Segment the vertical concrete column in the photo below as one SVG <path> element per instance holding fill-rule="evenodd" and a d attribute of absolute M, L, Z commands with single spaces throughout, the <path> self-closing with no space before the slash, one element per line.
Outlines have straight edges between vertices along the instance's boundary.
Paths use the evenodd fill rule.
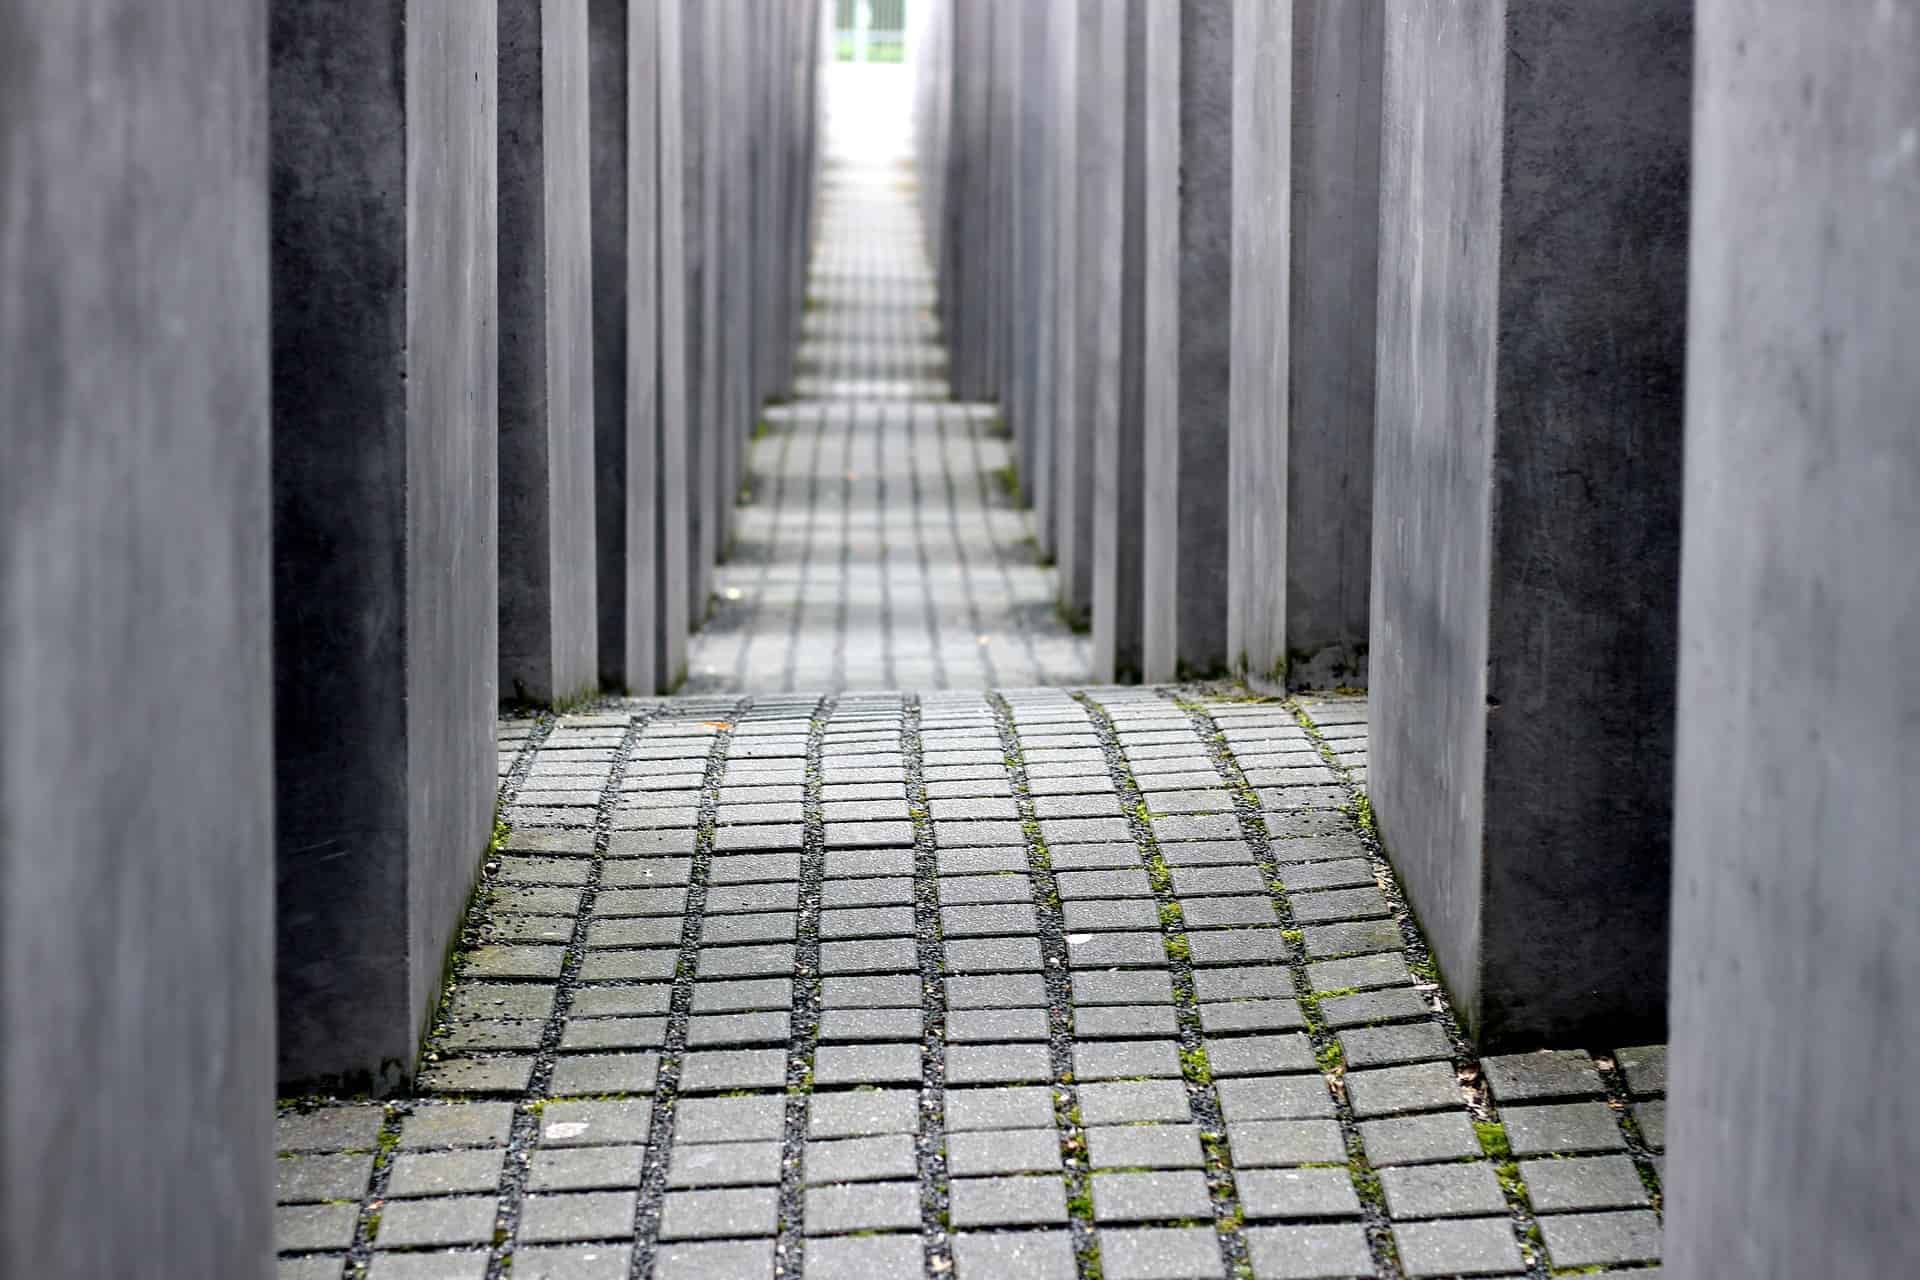
<path fill-rule="evenodd" d="M 499 7 L 500 89 L 499 169 L 500 407 L 500 681 L 505 697 L 544 704 L 561 703 L 594 693 L 599 678 L 595 503 L 593 318 L 588 26 L 586 0 L 502 0 Z"/>
<path fill-rule="evenodd" d="M 1364 683 L 1367 645 L 1378 235 L 1383 6 L 1295 0 L 1289 10 L 1241 1 L 1238 12 L 1246 29 L 1237 45 L 1247 73 L 1235 75 L 1234 143 L 1246 165 L 1234 171 L 1234 237 L 1231 488 L 1227 655 L 1235 669 L 1257 687 L 1275 689 Z"/>
<path fill-rule="evenodd" d="M 1403 6 L 1388 9 L 1385 72 L 1371 658 L 1371 786 L 1374 814 L 1464 1021 L 1483 1048 L 1625 1043 L 1661 1037 L 1665 1024 L 1693 4 L 1688 0 L 1630 5 Z"/>
<path fill-rule="evenodd" d="M 411 0 L 378 11 L 344 0 L 275 0 L 272 10 L 274 636 L 279 1060 L 283 1093 L 311 1084 L 386 1092 L 406 1083 L 492 823 L 497 703 L 496 394 L 497 45 L 494 7 Z"/>
<path fill-rule="evenodd" d="M 1050 277 L 1053 314 L 1053 373 L 1052 488 L 1047 530 L 1041 534 L 1042 547 L 1056 559 L 1062 612 L 1083 611 L 1091 597 L 1078 597 L 1074 584 L 1081 578 L 1080 566 L 1087 561 L 1077 534 L 1077 513 L 1085 509 L 1082 494 L 1090 488 L 1088 470 L 1079 460 L 1081 432 L 1079 364 L 1082 346 L 1078 285 L 1080 240 L 1079 221 L 1079 49 L 1084 26 L 1082 0 L 1062 0 L 1055 6 L 1052 150 L 1054 185 L 1054 258 Z"/>
<path fill-rule="evenodd" d="M 658 216 L 658 353 L 659 417 L 657 467 L 657 687 L 664 692 L 678 685 L 686 670 L 689 623 L 691 561 L 689 436 L 692 428 L 690 345 L 692 261 L 697 261 L 697 248 L 688 233 L 690 133 L 687 122 L 685 0 L 653 0 L 656 20 Z"/>
<path fill-rule="evenodd" d="M 1225 669 L 1227 655 L 1228 509 L 1221 486 L 1229 481 L 1229 381 L 1230 311 L 1220 303 L 1232 293 L 1233 0 L 1200 0 L 1186 5 L 1149 5 L 1145 39 L 1144 353 L 1143 359 L 1142 677 L 1149 682 L 1170 680 L 1183 670 L 1205 674 Z"/>
<path fill-rule="evenodd" d="M 657 685 L 655 608 L 658 480 L 657 99 L 656 74 L 657 5 L 647 0 L 590 0 L 591 78 L 595 476 L 600 685 L 646 695 Z"/>
<path fill-rule="evenodd" d="M 1101 267 L 1117 244 L 1100 236 L 1118 234 L 1118 225 L 1105 226 L 1106 211 L 1118 207 L 1118 195 L 1107 191 L 1117 180 L 1123 110 L 1103 90 L 1106 60 L 1102 42 L 1106 0 L 1075 0 L 1073 39 L 1062 42 L 1063 57 L 1072 59 L 1070 108 L 1074 117 L 1069 183 L 1073 188 L 1071 225 L 1060 235 L 1062 255 L 1072 246 L 1071 278 L 1062 281 L 1066 313 L 1056 337 L 1061 346 L 1060 376 L 1065 403 L 1058 423 L 1056 556 L 1063 614 L 1078 625 L 1089 619 L 1093 602 L 1095 388 L 1098 383 Z"/>
<path fill-rule="evenodd" d="M 728 147 L 735 141 L 729 130 L 728 54 L 724 0 L 703 0 L 688 17 L 688 30 L 699 27 L 698 59 L 689 65 L 699 69 L 699 86 L 683 82 L 698 95 L 701 164 L 699 218 L 689 229 L 701 244 L 698 360 L 696 366 L 699 391 L 694 437 L 696 511 L 691 624 L 698 628 L 706 618 L 722 541 L 724 444 L 721 437 L 730 400 L 726 383 L 726 322 L 723 287 L 726 272 L 723 201 L 727 194 Z"/>
<path fill-rule="evenodd" d="M 1913 849 L 1920 818 L 1920 683 L 1912 660 L 1920 645 L 1920 437 L 1913 425 L 1920 384 L 1912 337 L 1920 322 L 1920 246 L 1913 215 L 1920 198 L 1920 13 L 1866 0 L 1787 10 L 1741 0 L 1699 5 L 1677 749 L 1666 1256 L 1672 1274 L 1864 1279 L 1912 1270 L 1915 1166 L 1920 1104 L 1907 1078 L 1920 1049 L 1912 980 L 1920 970 L 1920 862 Z"/>
<path fill-rule="evenodd" d="M 1092 597 L 1093 673 L 1095 680 L 1138 679 L 1140 670 L 1143 518 L 1144 407 L 1143 403 L 1145 190 L 1144 101 L 1145 0 L 1103 4 L 1097 53 L 1102 67 L 1095 96 L 1100 167 L 1083 232 L 1098 241 L 1092 274 L 1094 340 L 1091 395 L 1094 478 Z"/>
<path fill-rule="evenodd" d="M 271 764 L 267 6 L 260 0 L 183 0 L 156 22 L 144 0 L 8 5 L 0 21 L 0 363 L 0 705 L 8 739 L 0 754 L 0 1221 L 7 1274 L 23 1276 L 266 1275 L 273 1264 Z"/>
<path fill-rule="evenodd" d="M 1018 216 L 1015 282 L 1018 293 L 1016 312 L 1021 324 L 1014 341 L 1014 356 L 1022 375 L 1016 420 L 1021 426 L 1022 483 L 1033 512 L 1032 524 L 1043 558 L 1053 552 L 1053 445 L 1056 307 L 1053 290 L 1055 248 L 1057 145 L 1063 121 L 1058 118 L 1056 76 L 1060 63 L 1055 37 L 1069 11 L 1057 2 L 1020 8 L 1019 64 L 1018 189 L 1023 199 Z"/>

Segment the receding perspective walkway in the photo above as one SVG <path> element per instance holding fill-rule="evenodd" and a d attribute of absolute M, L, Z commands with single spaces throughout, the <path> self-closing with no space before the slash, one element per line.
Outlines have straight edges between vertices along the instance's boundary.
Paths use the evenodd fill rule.
<path fill-rule="evenodd" d="M 1665 1049 L 1620 1045 L 1480 1060 L 1465 1042 L 1366 816 L 1366 703 L 1358 697 L 1255 699 L 1228 687 L 1084 688 L 1085 644 L 1052 619 L 1050 574 L 1025 549 L 1026 517 L 989 480 L 1008 460 L 990 408 L 947 401 L 917 227 L 898 158 L 864 166 L 842 151 L 827 175 L 802 401 L 769 412 L 716 612 L 693 657 L 692 696 L 611 702 L 582 713 L 502 722 L 499 761 L 504 834 L 469 911 L 415 1097 L 288 1102 L 278 1119 L 280 1275 L 288 1280 L 645 1280 L 955 1276 L 962 1280 L 1144 1280 L 1652 1273 L 1660 1248 Z"/>
<path fill-rule="evenodd" d="M 933 311 L 934 287 L 914 202 L 912 171 L 902 132 L 909 113 L 898 70 L 854 67 L 829 76 L 828 147 L 794 403 L 769 409 L 752 453 L 732 546 L 717 575 L 713 615 L 692 643 L 686 692 L 975 688 L 1082 682 L 1090 668 L 1089 645 L 1057 620 L 1053 571 L 1039 563 L 1028 514 L 1007 492 L 1012 451 L 993 406 L 952 402 L 945 379 L 946 357 Z"/>

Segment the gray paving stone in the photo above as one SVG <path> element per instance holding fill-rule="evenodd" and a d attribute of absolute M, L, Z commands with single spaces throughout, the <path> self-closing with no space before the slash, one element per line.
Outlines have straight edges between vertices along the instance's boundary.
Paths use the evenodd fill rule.
<path fill-rule="evenodd" d="M 914 1133 L 918 1131 L 918 1092 L 914 1090 L 860 1090 L 848 1092 L 816 1092 L 809 1099 L 808 1136 L 814 1139 L 869 1136 L 893 1133 Z M 948 1097 L 949 1128 L 953 1128 L 953 1097 Z"/>
<path fill-rule="evenodd" d="M 1083 1123 L 1087 1125 L 1122 1124 L 1149 1121 L 1187 1122 L 1192 1119 L 1184 1084 L 1176 1080 L 1152 1080 L 1137 1082 L 1107 1082 L 1086 1084 L 1079 1087 L 1078 1094 Z"/>
<path fill-rule="evenodd" d="M 758 979 L 748 980 L 697 982 L 694 988 L 692 1011 L 696 1014 L 710 1014 L 791 1009 L 793 987 L 790 979 Z"/>
<path fill-rule="evenodd" d="M 1214 1085 L 1228 1125 L 1241 1121 L 1329 1118 L 1334 1114 L 1333 1104 L 1324 1078 L 1316 1073 L 1299 1075 L 1220 1080 Z"/>
<path fill-rule="evenodd" d="M 1052 1127 L 1054 1102 L 1052 1090 L 1038 1086 L 1012 1086 L 1010 1087 L 949 1089 L 945 1096 L 946 1126 L 950 1133 L 987 1130 L 1010 1130 Z"/>
<path fill-rule="evenodd" d="M 1506 1201 L 1492 1166 L 1484 1160 L 1380 1169 L 1379 1174 L 1389 1213 L 1395 1219 L 1458 1217 L 1506 1213 Z"/>
<path fill-rule="evenodd" d="M 655 1280 L 772 1280 L 774 1273 L 774 1240 L 663 1245 L 655 1256 Z"/>
<path fill-rule="evenodd" d="M 1360 1225 L 1342 1223 L 1252 1227 L 1245 1233 L 1255 1280 L 1343 1280 L 1374 1275 L 1374 1267 L 1364 1230 Z"/>
<path fill-rule="evenodd" d="M 1527 1160 L 1519 1163 L 1520 1173 L 1535 1211 L 1542 1214 L 1591 1210 L 1641 1208 L 1648 1204 L 1648 1194 L 1631 1159 L 1623 1155 Z"/>
<path fill-rule="evenodd" d="M 538 1150 L 532 1154 L 526 1185 L 529 1191 L 541 1192 L 638 1188 L 644 1147 L 636 1145 L 619 1146 L 567 1147 Z"/>
<path fill-rule="evenodd" d="M 1073 1052 L 1074 1072 L 1077 1079 L 1084 1081 L 1141 1079 L 1150 1077 L 1177 1078 L 1182 1074 L 1176 1044 L 1170 1040 L 1143 1040 L 1139 1041 L 1108 1041 L 1077 1044 Z"/>
<path fill-rule="evenodd" d="M 551 1014 L 556 993 L 554 986 L 539 984 L 501 984 L 474 983 L 457 986 L 450 1006 L 454 1020 L 485 1018 L 546 1020 Z M 314 1114 L 318 1116 L 332 1112 L 376 1117 L 375 1130 L 381 1112 L 378 1107 L 332 1108 Z M 373 1138 L 369 1136 L 365 1145 L 371 1145 Z M 288 1121 L 284 1118 L 280 1123 L 284 1126 Z"/>
<path fill-rule="evenodd" d="M 725 1142 L 778 1141 L 784 1134 L 786 1104 L 783 1093 L 714 1098 L 682 1098 L 676 1103 L 674 1142 L 691 1144 Z"/>
<path fill-rule="evenodd" d="M 505 1144 L 511 1127 L 513 1110 L 509 1103 L 472 1103 L 441 1105 L 421 1105 L 402 1120 L 399 1145 L 402 1149 L 416 1150 L 430 1148 L 464 1146 L 499 1146 Z"/>
<path fill-rule="evenodd" d="M 907 904 L 913 901 L 913 884 L 911 878 L 898 876 L 829 881 L 822 886 L 821 897 L 823 906 L 830 909 Z"/>
<path fill-rule="evenodd" d="M 955 1230 L 975 1227 L 1049 1225 L 1064 1224 L 1068 1221 L 1064 1185 L 1057 1176 L 1019 1176 L 1015 1177 L 955 1178 L 950 1184 L 950 1217 Z"/>
<path fill-rule="evenodd" d="M 661 1240 L 722 1239 L 773 1234 L 778 1216 L 778 1188 L 739 1189 L 676 1190 L 668 1192 L 663 1199 L 659 1231 Z"/>
<path fill-rule="evenodd" d="M 468 1244 L 490 1244 L 493 1238 L 497 1205 L 496 1199 L 491 1195 L 394 1201 L 386 1205 L 382 1212 L 374 1243 L 376 1248 L 439 1247 Z"/>
<path fill-rule="evenodd" d="M 419 1253 L 381 1253 L 372 1258 L 367 1274 L 369 1280 L 478 1280 L 485 1276 L 489 1259 L 488 1251 L 467 1249 L 447 1252 Z M 332 1276 L 337 1279 L 339 1273 L 337 1264 Z"/>
<path fill-rule="evenodd" d="M 274 1236 L 276 1248 L 282 1251 L 343 1250 L 352 1245 L 358 1218 L 358 1206 L 338 1204 L 313 1204 L 277 1207 L 274 1212 Z"/>
<path fill-rule="evenodd" d="M 804 1254 L 805 1273 L 809 1280 L 885 1280 L 918 1272 L 923 1265 L 922 1246 L 918 1236 L 879 1236 L 860 1238 L 828 1238 L 809 1241 Z"/>
<path fill-rule="evenodd" d="M 996 1045 L 952 1045 L 947 1052 L 947 1081 L 953 1085 L 1043 1082 L 1052 1078 L 1052 1069 L 1046 1044 L 1019 1043 Z"/>
<path fill-rule="evenodd" d="M 1090 1127 L 1086 1130 L 1090 1166 L 1095 1169 L 1200 1169 L 1204 1163 L 1197 1125 L 1174 1123 L 1170 1124 L 1138 1124 Z"/>
<path fill-rule="evenodd" d="M 819 922 L 819 936 L 823 939 L 912 936 L 915 926 L 914 911 L 909 905 L 887 907 L 823 910 Z"/>
<path fill-rule="evenodd" d="M 1661 1222 L 1651 1211 L 1632 1211 L 1583 1214 L 1543 1214 L 1538 1219 L 1551 1264 L 1556 1268 L 1575 1268 L 1659 1260 L 1661 1256 Z"/>
<path fill-rule="evenodd" d="M 313 1203 L 340 1200 L 358 1200 L 365 1194 L 375 1158 L 370 1154 L 318 1154 L 289 1157 L 275 1161 L 276 1202 L 280 1204 Z"/>
<path fill-rule="evenodd" d="M 1310 985 L 1318 993 L 1391 987 L 1412 983 L 1412 974 L 1400 954 L 1381 954 L 1334 961 L 1310 963 L 1307 968 Z"/>
<path fill-rule="evenodd" d="M 1158 1228 L 1103 1228 L 1097 1233 L 1106 1280 L 1208 1280 L 1226 1275 L 1216 1232 L 1206 1227 L 1166 1227 Z"/>
<path fill-rule="evenodd" d="M 817 1086 L 917 1083 L 922 1075 L 922 1054 L 919 1044 L 864 1044 L 820 1046 L 815 1054 L 814 1079 Z"/>
<path fill-rule="evenodd" d="M 827 1008 L 920 1008 L 922 996 L 919 977 L 911 974 L 824 978 L 822 982 L 822 1001 Z"/>
<path fill-rule="evenodd" d="M 994 848 L 979 848 L 943 849 L 938 852 L 936 862 L 937 872 L 941 877 L 1006 873 L 1026 874 L 1029 867 L 1028 857 L 1024 847 L 998 847 Z"/>
<path fill-rule="evenodd" d="M 1173 996 L 1171 978 L 1165 972 L 1144 971 L 1076 972 L 1072 978 L 1072 999 L 1076 1005 L 1131 1005 L 1156 1003 L 1171 1004 Z"/>
<path fill-rule="evenodd" d="M 668 1173 L 668 1185 L 672 1187 L 712 1187 L 770 1185 L 779 1183 L 781 1173 L 782 1147 L 777 1141 L 743 1142 L 689 1143 L 682 1141 L 673 1146 Z"/>
<path fill-rule="evenodd" d="M 1355 1115 L 1362 1119 L 1395 1114 L 1460 1107 L 1465 1102 L 1452 1067 L 1449 1063 L 1430 1062 L 1406 1066 L 1347 1072 L 1346 1082 Z"/>
<path fill-rule="evenodd" d="M 1052 1127 L 1022 1130 L 981 1132 L 953 1132 L 947 1138 L 948 1170 L 951 1177 L 972 1177 L 1009 1174 L 1058 1172 L 1061 1167 L 1060 1137 Z"/>
<path fill-rule="evenodd" d="M 501 1148 L 444 1152 L 398 1152 L 394 1158 L 387 1185 L 387 1196 L 394 1199 L 476 1193 L 494 1194 L 499 1185 L 505 1153 Z M 344 1198 L 359 1199 L 365 1187 L 361 1191 Z"/>
<path fill-rule="evenodd" d="M 1318 1065 L 1310 1042 L 1306 1034 L 1284 1034 L 1225 1037 L 1210 1037 L 1204 1041 L 1211 1072 L 1216 1078 L 1237 1076 L 1266 1075 L 1315 1070 Z"/>
<path fill-rule="evenodd" d="M 522 1204 L 517 1234 L 520 1241 L 531 1243 L 567 1243 L 585 1240 L 625 1238 L 632 1234 L 638 1192 L 630 1191 L 596 1191 L 580 1193 L 529 1195 Z"/>
<path fill-rule="evenodd" d="M 1500 1104 L 1600 1096 L 1603 1086 L 1591 1058 L 1584 1052 L 1576 1050 L 1555 1050 L 1521 1054 L 1484 1057 L 1481 1061 L 1481 1069 L 1496 1102 Z"/>
<path fill-rule="evenodd" d="M 1643 1139 L 1653 1151 L 1664 1151 L 1666 1105 L 1664 1101 L 1651 1101 L 1634 1104 L 1631 1112 Z"/>
<path fill-rule="evenodd" d="M 1242 1209 L 1250 1219 L 1358 1217 L 1362 1208 L 1345 1168 L 1314 1168 L 1246 1169 L 1235 1174 Z"/>
<path fill-rule="evenodd" d="M 807 1185 L 913 1178 L 917 1172 L 917 1156 L 913 1136 L 904 1132 L 870 1137 L 808 1142 L 804 1155 L 804 1177 Z"/>
<path fill-rule="evenodd" d="M 1038 928 L 1032 905 L 1020 903 L 946 908 L 941 911 L 941 924 L 943 936 L 948 939 L 972 937 L 1018 935 L 1031 936 L 1037 933 Z"/>
<path fill-rule="evenodd" d="M 550 1089 L 555 1096 L 592 1095 L 652 1092 L 658 1075 L 658 1055 L 650 1052 L 565 1055 L 554 1066 Z"/>
<path fill-rule="evenodd" d="M 1347 1066 L 1351 1069 L 1404 1064 L 1413 1062 L 1452 1059 L 1452 1045 L 1439 1025 L 1430 1021 L 1374 1028 L 1350 1028 L 1340 1032 L 1338 1038 Z"/>
<path fill-rule="evenodd" d="M 842 1042 L 918 1040 L 923 1030 L 924 1018 L 920 1009 L 892 1008 L 888 1009 L 828 1009 L 823 1011 L 819 1027 L 819 1039 L 824 1044 Z"/>
<path fill-rule="evenodd" d="M 1298 1003 L 1293 1000 L 1247 1000 L 1231 1002 L 1202 1004 L 1199 1009 L 1202 1030 L 1210 1035 L 1226 1033 L 1278 1031 L 1304 1027 L 1306 1023 Z"/>
<path fill-rule="evenodd" d="M 1667 1048 L 1664 1044 L 1618 1049 L 1614 1057 L 1630 1092 L 1639 1097 L 1662 1096 L 1666 1093 L 1667 1071 Z"/>
<path fill-rule="evenodd" d="M 1041 1009 L 1010 1008 L 981 1010 L 959 1010 L 948 1013 L 946 1024 L 947 1039 L 954 1044 L 1046 1041 L 1049 1033 L 1047 1012 Z"/>
<path fill-rule="evenodd" d="M 994 938 L 950 939 L 944 945 L 945 966 L 948 973 L 996 973 L 1036 971 L 1042 968 L 1041 948 L 1038 938 Z"/>
<path fill-rule="evenodd" d="M 582 963 L 579 976 L 581 981 L 588 983 L 657 980 L 671 980 L 675 976 L 679 955 L 677 950 L 592 951 Z M 703 951 L 699 962 L 711 969 L 719 962 L 707 959 L 709 953 Z"/>
<path fill-rule="evenodd" d="M 1532 1106 L 1511 1106 L 1502 1108 L 1500 1115 L 1513 1155 L 1576 1154 L 1625 1150 L 1625 1141 L 1611 1109 L 1603 1102 L 1592 1101 Z"/>
<path fill-rule="evenodd" d="M 820 948 L 820 973 L 836 975 L 911 971 L 918 968 L 917 946 L 913 938 L 823 942 Z"/>
<path fill-rule="evenodd" d="M 1272 1120 L 1234 1122 L 1228 1125 L 1227 1134 L 1233 1162 L 1237 1168 L 1248 1169 L 1279 1167 L 1321 1163 L 1344 1163 L 1348 1158 L 1345 1143 L 1337 1122 L 1326 1119 Z"/>
<path fill-rule="evenodd" d="M 1050 866 L 1057 872 L 1088 870 L 1112 870 L 1136 868 L 1141 864 L 1140 850 L 1130 843 L 1111 842 L 1107 843 L 1088 843 L 1058 846 L 1050 850 Z"/>
<path fill-rule="evenodd" d="M 1070 933 L 1138 929 L 1158 930 L 1161 926 L 1158 907 L 1152 898 L 1106 899 L 1069 901 L 1063 904 L 1063 925 Z"/>
<path fill-rule="evenodd" d="M 1420 1277 L 1448 1275 L 1506 1275 L 1523 1273 L 1525 1267 L 1509 1220 L 1505 1217 L 1397 1224 L 1394 1230 L 1404 1269 L 1409 1276 Z"/>
<path fill-rule="evenodd" d="M 590 923 L 587 935 L 588 948 L 642 947 L 647 948 L 677 948 L 683 940 L 684 921 L 669 917 L 642 917 L 595 920 Z"/>
<path fill-rule="evenodd" d="M 1397 952 L 1405 945 L 1397 922 L 1388 919 L 1308 927 L 1302 930 L 1308 956 L 1316 960 L 1367 953 Z"/>
<path fill-rule="evenodd" d="M 1195 932 L 1187 934 L 1193 964 L 1197 966 L 1230 965 L 1234 966 L 1287 959 L 1290 949 L 1283 932 L 1277 928 L 1246 928 Z"/>
<path fill-rule="evenodd" d="M 791 1015 L 783 1011 L 694 1016 L 689 1021 L 687 1044 L 692 1047 L 708 1047 L 746 1045 L 786 1044 L 791 1038 Z"/>
<path fill-rule="evenodd" d="M 649 1098 L 605 1101 L 549 1102 L 541 1110 L 539 1140 L 543 1147 L 640 1144 L 646 1141 L 650 1132 L 652 1103 Z"/>
<path fill-rule="evenodd" d="M 1481 1146 L 1466 1112 L 1456 1110 L 1431 1114 L 1402 1116 L 1361 1122 L 1358 1126 L 1365 1152 L 1373 1166 L 1442 1162 L 1475 1158 L 1482 1154 Z"/>
<path fill-rule="evenodd" d="M 1177 1034 L 1177 1018 L 1172 1005 L 1098 1006 L 1075 1009 L 1073 1016 L 1073 1033 L 1079 1040 L 1169 1038 Z"/>
<path fill-rule="evenodd" d="M 599 1244 L 571 1246 L 524 1246 L 514 1250 L 512 1275 L 518 1280 L 610 1280 L 625 1280 L 629 1272 L 631 1249 L 624 1245 Z"/>
<path fill-rule="evenodd" d="M 920 1226 L 919 1186 L 912 1181 L 847 1185 L 809 1186 L 804 1193 L 804 1225 L 808 1236 L 883 1230 L 910 1230 Z"/>
<path fill-rule="evenodd" d="M 1362 858 L 1341 858 L 1336 860 L 1283 865 L 1278 869 L 1281 885 L 1291 894 L 1324 889 L 1362 888 L 1376 885 L 1372 863 Z"/>
<path fill-rule="evenodd" d="M 1024 1280 L 1074 1280 L 1077 1274 L 1070 1236 L 1063 1231 L 1025 1231 L 1021 1232 L 963 1233 L 953 1236 L 953 1252 L 957 1280 L 1007 1280 L 1013 1276 Z"/>
<path fill-rule="evenodd" d="M 1320 1002 L 1322 1016 L 1330 1027 L 1338 1029 L 1432 1017 L 1432 1010 L 1420 993 L 1408 987 L 1397 987 L 1352 995 L 1328 998 Z"/>
<path fill-rule="evenodd" d="M 1071 871 L 1061 872 L 1055 876 L 1057 890 L 1062 900 L 1136 897 L 1146 898 L 1151 896 L 1151 888 L 1144 870 L 1109 870 L 1105 871 Z"/>

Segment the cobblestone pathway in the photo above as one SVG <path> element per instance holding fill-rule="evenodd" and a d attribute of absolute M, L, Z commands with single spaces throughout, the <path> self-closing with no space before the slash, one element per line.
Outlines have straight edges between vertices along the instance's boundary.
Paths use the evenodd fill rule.
<path fill-rule="evenodd" d="M 1357 801 L 1365 766 L 1364 703 L 1336 698 L 1288 706 L 1202 690 L 1110 689 L 669 700 L 502 727 L 503 803 L 514 830 L 489 865 L 417 1098 L 390 1104 L 308 1104 L 281 1115 L 282 1277 L 682 1277 L 1261 1277 L 1509 1275 L 1645 1263 L 1657 1257 L 1665 1056 L 1657 1047 L 1477 1060 L 1463 1047 Z"/>
<path fill-rule="evenodd" d="M 1012 451 L 992 406 L 949 401 L 932 284 L 899 129 L 908 106 L 891 98 L 899 73 L 855 69 L 830 80 L 829 150 L 793 404 L 768 409 L 753 451 L 730 554 L 717 573 L 713 615 L 692 642 L 686 692 L 982 688 L 1084 682 L 1090 669 L 1090 646 L 1057 620 L 1055 573 L 1039 562 L 1028 513 L 1007 492 Z"/>

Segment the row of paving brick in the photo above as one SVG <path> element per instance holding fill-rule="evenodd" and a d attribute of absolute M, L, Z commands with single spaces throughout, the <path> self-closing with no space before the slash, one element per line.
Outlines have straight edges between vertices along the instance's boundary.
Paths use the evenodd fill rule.
<path fill-rule="evenodd" d="M 343 1261 L 372 1260 L 375 1274 L 495 1275 L 509 1254 L 516 1274 L 799 1274 L 892 1274 L 957 1265 L 962 1274 L 1214 1275 L 1245 1261 L 1257 1276 L 1483 1273 L 1649 1261 L 1657 1256 L 1658 1052 L 1625 1055 L 1603 1075 L 1585 1053 L 1487 1060 L 1488 1099 L 1430 984 L 1407 964 L 1419 952 L 1381 862 L 1346 812 L 1348 769 L 1364 767 L 1363 719 L 1351 703 L 1317 705 L 1311 732 L 1283 706 L 1103 690 L 1081 701 L 1060 693 L 650 706 L 504 730 L 503 771 L 515 834 L 492 871 L 490 909 L 450 1000 L 430 1089 L 513 1099 L 290 1117 L 288 1150 L 311 1149 L 336 1121 L 365 1149 L 398 1139 L 392 1159 L 292 1157 L 282 1199 L 330 1201 L 285 1209 L 290 1274 L 338 1275 Z"/>

